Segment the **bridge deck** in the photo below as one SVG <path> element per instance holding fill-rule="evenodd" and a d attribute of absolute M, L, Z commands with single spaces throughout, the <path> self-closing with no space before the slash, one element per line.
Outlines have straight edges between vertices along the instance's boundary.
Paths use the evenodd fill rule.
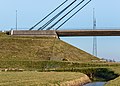
<path fill-rule="evenodd" d="M 105 29 L 107 30 L 58 30 L 56 31 L 59 37 L 60 36 L 120 36 L 120 29 L 113 30 L 109 30 Z"/>
<path fill-rule="evenodd" d="M 31 30 L 13 30 L 9 33 L 11 33 L 11 35 L 22 36 L 48 36 L 49 38 L 49 36 L 53 37 L 60 36 L 58 37 L 64 36 L 62 37 L 67 36 L 120 36 L 120 29 L 116 30 L 55 30 L 57 31 L 53 30 L 38 30 L 40 31 L 36 30 L 32 31 L 34 30 L 29 31 Z"/>

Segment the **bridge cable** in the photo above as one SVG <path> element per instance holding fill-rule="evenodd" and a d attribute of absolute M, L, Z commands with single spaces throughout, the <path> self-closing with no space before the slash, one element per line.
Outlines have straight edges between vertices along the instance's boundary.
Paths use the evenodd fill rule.
<path fill-rule="evenodd" d="M 79 3 L 72 9 L 62 17 L 60 19 L 47 29 L 45 30 L 50 30 L 52 28 L 64 18 L 76 8 L 86 0 L 83 0 Z"/>
<path fill-rule="evenodd" d="M 46 27 L 53 21 L 66 10 L 78 0 L 74 0 L 74 1 L 61 11 L 51 19 L 41 27 L 37 30 L 42 30 Z"/>
<path fill-rule="evenodd" d="M 34 29 L 37 25 L 38 25 L 48 17 L 58 9 L 68 1 L 69 0 L 64 1 L 62 4 L 61 4 L 55 9 L 50 13 L 41 20 L 39 22 L 29 29 L 30 30 Z"/>
<path fill-rule="evenodd" d="M 74 16 L 87 5 L 92 1 L 90 0 L 87 2 L 87 3 L 78 10 L 71 16 L 66 20 L 59 26 L 54 30 L 57 30 L 62 26 Z"/>

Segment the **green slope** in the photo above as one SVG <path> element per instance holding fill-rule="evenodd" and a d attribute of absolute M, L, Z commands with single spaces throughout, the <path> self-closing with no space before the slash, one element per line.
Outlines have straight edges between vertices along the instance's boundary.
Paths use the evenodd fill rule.
<path fill-rule="evenodd" d="M 55 38 L 39 37 L 19 37 L 9 36 L 2 33 L 0 33 L 0 61 L 31 61 L 38 60 L 36 61 L 47 60 L 55 60 L 60 61 L 64 60 L 71 61 L 89 61 L 99 59 L 95 57 L 71 45 L 60 40 Z"/>

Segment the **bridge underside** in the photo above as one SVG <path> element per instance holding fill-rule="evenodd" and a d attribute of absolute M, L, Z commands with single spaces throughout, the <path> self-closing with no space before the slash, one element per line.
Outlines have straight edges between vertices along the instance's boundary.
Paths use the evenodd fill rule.
<path fill-rule="evenodd" d="M 58 35 L 59 36 L 120 36 L 120 30 L 58 30 L 56 31 Z"/>
<path fill-rule="evenodd" d="M 64 37 L 69 36 L 67 37 L 76 36 L 120 36 L 120 30 L 55 30 L 57 31 L 53 30 L 38 30 L 40 31 L 36 30 L 31 30 L 33 31 L 25 30 L 18 30 L 20 31 L 16 30 L 12 30 L 10 33 L 11 35 L 20 36 L 39 36 L 54 37 L 58 37 L 56 36 L 60 37 Z"/>

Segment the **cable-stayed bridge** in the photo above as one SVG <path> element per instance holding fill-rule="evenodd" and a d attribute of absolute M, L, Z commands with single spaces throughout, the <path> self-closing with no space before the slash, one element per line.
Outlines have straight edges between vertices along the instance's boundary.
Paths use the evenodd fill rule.
<path fill-rule="evenodd" d="M 61 27 L 77 14 L 91 2 L 93 0 L 74 0 L 69 3 L 70 4 L 63 6 L 65 5 L 64 4 L 69 1 L 67 0 L 66 0 L 63 2 L 57 7 L 42 19 L 30 28 L 26 30 L 15 30 L 11 30 L 10 34 L 12 35 L 19 36 L 37 36 L 42 37 L 40 36 L 49 37 L 57 37 L 57 38 L 61 37 L 65 37 L 68 36 L 66 37 L 77 36 L 94 36 L 93 41 L 93 55 L 96 56 L 97 56 L 97 40 L 96 36 L 120 36 L 120 28 L 114 28 L 110 29 L 112 28 L 107 28 L 103 29 L 101 28 L 97 29 L 96 26 L 96 19 L 94 15 L 93 17 L 93 28 L 89 29 L 82 29 L 84 28 L 76 29 L 61 29 Z M 61 10 L 61 11 L 57 13 L 52 17 L 49 16 L 54 13 L 55 11 L 56 13 L 56 10 L 60 9 L 60 7 L 61 7 L 64 6 Z M 38 27 L 39 24 L 40 26 L 37 30 L 36 27 Z M 48 18 L 48 17 L 50 17 L 49 21 Z M 43 22 L 43 21 L 45 21 L 44 25 Z M 67 19 L 64 18 L 68 17 L 67 18 Z M 76 5 L 74 4 L 77 3 Z M 94 14 L 94 12 L 92 13 Z M 15 28 L 17 29 L 17 27 Z M 73 6 L 74 5 L 76 6 Z M 69 9 L 70 8 L 72 9 Z M 61 16 L 63 17 L 60 17 Z M 66 20 L 63 20 L 64 19 Z"/>
<path fill-rule="evenodd" d="M 11 35 L 15 35 L 28 36 L 56 36 L 54 37 L 59 36 L 57 37 L 63 36 L 61 37 L 68 36 L 120 36 L 120 29 L 114 29 L 116 28 L 111 29 L 107 28 L 108 29 L 82 29 L 74 30 L 76 29 L 68 30 L 61 30 L 61 27 L 66 23 L 79 12 L 88 5 L 91 1 L 92 0 L 83 0 L 77 1 L 79 0 L 74 0 L 72 1 L 59 12 L 49 20 L 47 20 L 48 17 L 59 9 L 67 2 L 69 1 L 67 0 L 66 0 L 63 2 L 56 8 L 42 19 L 33 26 L 27 30 L 13 30 L 11 31 Z M 46 21 L 44 20 L 48 21 L 46 23 L 42 25 L 36 30 L 35 29 L 37 26 L 41 24 L 41 22 Z M 96 21 L 94 17 L 94 25 L 96 28 Z M 62 20 L 68 16 L 68 18 L 64 21 L 63 22 Z M 55 27 L 58 23 L 60 25 L 57 27 Z M 60 18 L 59 17 L 60 15 L 64 15 Z M 72 8 L 70 9 L 68 11 L 68 8 Z M 67 9 L 67 13 L 65 13 L 66 11 Z M 73 6 L 74 4 L 76 5 L 74 6 Z M 53 23 L 52 25 L 50 24 Z M 76 4 L 74 3 L 78 3 Z M 56 22 L 53 22 L 54 21 Z M 61 22 L 62 21 L 62 24 Z M 53 29 L 54 28 L 54 31 Z"/>

